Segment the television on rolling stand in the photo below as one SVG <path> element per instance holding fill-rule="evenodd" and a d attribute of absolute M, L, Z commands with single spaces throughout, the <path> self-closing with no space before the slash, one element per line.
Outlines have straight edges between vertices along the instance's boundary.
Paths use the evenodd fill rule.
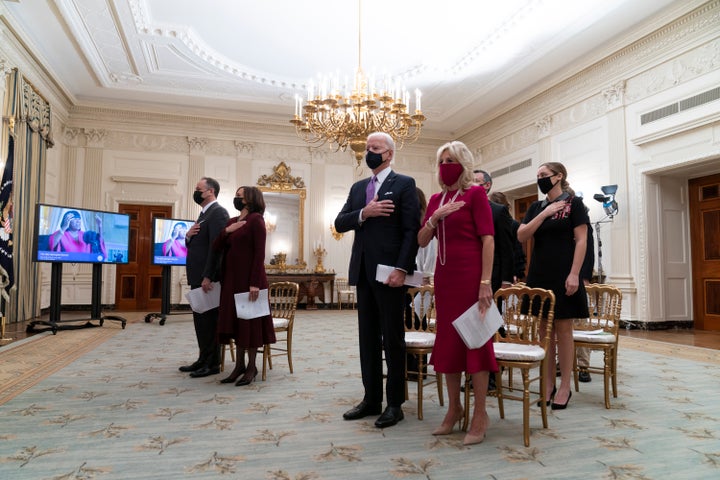
<path fill-rule="evenodd" d="M 127 321 L 123 318 L 116 316 L 101 316 L 100 290 L 102 285 L 101 272 L 102 264 L 128 264 L 129 258 L 130 216 L 126 214 L 64 206 L 45 204 L 37 204 L 36 209 L 32 254 L 34 262 L 47 262 L 52 264 L 50 311 L 50 321 L 33 321 L 28 324 L 27 331 L 32 332 L 51 330 L 54 334 L 59 329 L 69 329 L 102 326 L 105 319 L 121 321 L 124 329 Z M 99 326 L 88 322 L 83 325 L 58 326 L 60 319 L 62 269 L 62 263 L 86 263 L 93 264 L 92 282 L 91 320 L 99 320 Z M 34 328 L 36 324 L 46 324 L 49 328 L 38 330 Z"/>
<path fill-rule="evenodd" d="M 44 204 L 37 204 L 35 220 L 35 234 L 33 252 L 33 260 L 39 262 L 66 263 L 99 263 L 124 264 L 128 263 L 130 215 L 118 213 Z"/>
<path fill-rule="evenodd" d="M 154 217 L 152 231 L 153 245 L 153 251 L 151 257 L 151 264 L 162 266 L 162 288 L 161 311 L 157 313 L 148 313 L 145 317 L 145 322 L 150 323 L 156 318 L 160 319 L 158 324 L 165 325 L 166 317 L 170 314 L 170 300 L 171 266 L 186 266 L 187 248 L 185 244 L 185 237 L 189 229 L 194 225 L 195 221 L 180 219 Z"/>

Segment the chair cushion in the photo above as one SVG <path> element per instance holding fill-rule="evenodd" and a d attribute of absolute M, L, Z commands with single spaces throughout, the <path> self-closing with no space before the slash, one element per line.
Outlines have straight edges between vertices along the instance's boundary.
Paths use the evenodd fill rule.
<path fill-rule="evenodd" d="M 542 360 L 545 356 L 545 352 L 542 347 L 535 345 L 529 345 L 513 343 L 499 342 L 494 342 L 493 345 L 496 359 L 505 360 L 536 361 Z"/>
<path fill-rule="evenodd" d="M 274 318 L 273 316 L 273 324 L 274 328 L 287 328 L 289 325 L 289 320 L 286 318 Z"/>
<path fill-rule="evenodd" d="M 406 347 L 412 348 L 413 347 L 420 348 L 431 347 L 434 345 L 435 337 L 435 333 L 423 332 L 416 332 L 412 331 L 410 332 L 405 332 L 405 337 Z"/>
<path fill-rule="evenodd" d="M 573 339 L 576 341 L 580 341 L 590 343 L 615 343 L 616 338 L 613 334 L 605 332 L 597 333 L 586 331 L 578 330 L 573 332 Z"/>

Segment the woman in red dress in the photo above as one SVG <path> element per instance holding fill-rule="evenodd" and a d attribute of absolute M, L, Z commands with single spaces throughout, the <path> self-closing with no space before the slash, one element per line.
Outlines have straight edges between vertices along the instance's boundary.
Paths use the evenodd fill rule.
<path fill-rule="evenodd" d="M 449 407 L 441 426 L 434 431 L 433 435 L 445 435 L 451 433 L 454 425 L 463 418 L 464 412 L 460 397 L 460 387 L 462 371 L 471 375 L 475 400 L 472 421 L 463 443 L 467 445 L 483 442 L 489 422 L 485 403 L 490 372 L 496 372 L 498 368 L 495 360 L 492 339 L 479 349 L 468 349 L 452 325 L 454 320 L 477 302 L 482 316 L 493 301 L 491 285 L 494 245 L 494 230 L 491 210 L 484 188 L 473 185 L 473 156 L 463 143 L 455 141 L 444 145 L 437 151 L 438 179 L 442 192 L 431 197 L 422 227 L 418 234 L 419 245 L 424 248 L 434 236 L 438 238 L 435 274 L 435 291 L 437 322 L 437 333 L 430 361 L 436 371 L 445 374 L 449 401 Z"/>
<path fill-rule="evenodd" d="M 230 375 L 220 382 L 229 383 L 235 382 L 236 386 L 248 385 L 254 380 L 258 372 L 256 361 L 257 350 L 267 344 L 275 343 L 276 339 L 272 319 L 270 315 L 247 320 L 237 318 L 234 294 L 249 292 L 251 301 L 256 301 L 260 290 L 269 288 L 264 264 L 266 237 L 266 229 L 263 217 L 265 204 L 262 193 L 258 188 L 245 186 L 238 189 L 234 201 L 235 208 L 240 211 L 240 215 L 229 220 L 225 228 L 217 237 L 213 245 L 214 251 L 223 253 L 220 304 L 217 332 L 219 344 L 228 344 L 231 337 L 236 343 L 236 365 Z M 246 350 L 248 355 L 247 366 L 244 359 Z"/>

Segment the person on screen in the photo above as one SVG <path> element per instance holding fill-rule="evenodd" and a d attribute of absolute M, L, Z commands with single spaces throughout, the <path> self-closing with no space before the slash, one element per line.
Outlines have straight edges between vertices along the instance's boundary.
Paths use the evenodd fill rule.
<path fill-rule="evenodd" d="M 170 238 L 162 245 L 162 253 L 164 256 L 185 257 L 187 256 L 187 247 L 185 244 L 185 239 L 187 231 L 187 225 L 183 222 L 177 222 L 173 227 Z"/>
<path fill-rule="evenodd" d="M 99 214 L 95 214 L 96 230 L 83 231 L 81 217 L 78 211 L 74 210 L 68 210 L 62 217 L 59 228 L 49 237 L 49 251 L 77 253 L 94 253 L 102 255 L 103 259 L 108 257 L 102 233 L 102 219 Z"/>

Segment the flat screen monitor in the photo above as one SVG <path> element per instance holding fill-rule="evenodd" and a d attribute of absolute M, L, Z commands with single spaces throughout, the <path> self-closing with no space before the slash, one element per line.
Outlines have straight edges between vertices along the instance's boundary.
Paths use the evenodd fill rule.
<path fill-rule="evenodd" d="M 123 264 L 128 263 L 130 217 L 126 214 L 46 204 L 38 204 L 36 208 L 34 248 L 34 261 L 62 263 L 104 263 Z"/>
<path fill-rule="evenodd" d="M 153 247 L 152 264 L 157 265 L 164 265 L 181 266 L 186 264 L 187 250 L 185 243 L 185 236 L 188 230 L 194 225 L 194 221 L 181 219 L 159 218 L 153 218 Z"/>

